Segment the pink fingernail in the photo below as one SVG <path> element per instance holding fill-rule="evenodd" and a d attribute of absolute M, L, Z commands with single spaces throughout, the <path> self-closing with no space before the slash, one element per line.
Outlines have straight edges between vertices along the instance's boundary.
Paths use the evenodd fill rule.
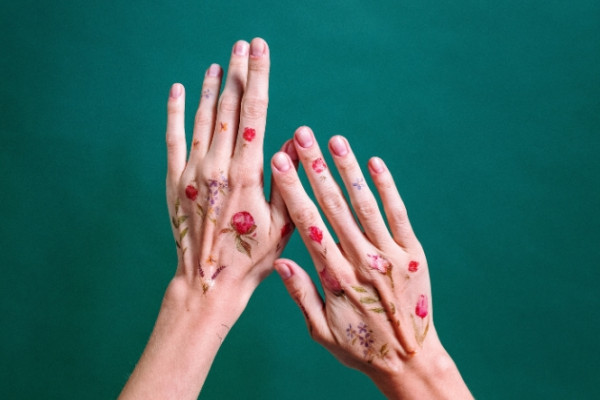
<path fill-rule="evenodd" d="M 265 43 L 261 40 L 256 40 L 251 43 L 250 50 L 250 55 L 253 57 L 258 57 L 256 58 L 263 56 L 265 48 Z"/>
<path fill-rule="evenodd" d="M 296 161 L 299 159 L 294 145 L 292 141 L 290 140 L 287 144 L 285 150 L 286 153 L 290 156 L 291 160 L 295 162 Z"/>
<path fill-rule="evenodd" d="M 306 148 L 310 147 L 313 143 L 313 139 L 311 134 L 308 130 L 307 128 L 301 128 L 297 130 L 295 134 L 295 138 L 298 143 L 301 147 Z"/>
<path fill-rule="evenodd" d="M 273 158 L 273 164 L 276 169 L 281 172 L 285 172 L 289 170 L 291 166 L 290 163 L 289 159 L 284 153 L 278 152 Z"/>
<path fill-rule="evenodd" d="M 236 55 L 243 56 L 247 55 L 248 49 L 248 45 L 246 42 L 242 41 L 238 42 L 237 42 L 234 47 L 234 54 Z"/>
<path fill-rule="evenodd" d="M 220 75 L 221 69 L 219 65 L 217 64 L 212 64 L 209 68 L 207 72 L 207 76 L 216 77 L 217 77 Z"/>
<path fill-rule="evenodd" d="M 293 274 L 291 269 L 287 264 L 281 263 L 279 263 L 274 265 L 274 266 L 276 270 L 283 280 L 286 280 L 290 278 Z"/>
<path fill-rule="evenodd" d="M 330 147 L 333 153 L 338 156 L 344 156 L 349 153 L 348 152 L 348 148 L 345 141 L 344 140 L 341 136 L 336 136 L 331 139 L 330 143 Z"/>
<path fill-rule="evenodd" d="M 369 163 L 369 167 L 372 172 L 376 174 L 382 173 L 385 169 L 384 163 L 381 159 L 377 157 L 373 157 Z"/>
<path fill-rule="evenodd" d="M 183 86 L 181 84 L 177 83 L 176 83 L 172 85 L 170 92 L 170 97 L 176 99 L 174 98 L 178 98 L 182 93 Z"/>

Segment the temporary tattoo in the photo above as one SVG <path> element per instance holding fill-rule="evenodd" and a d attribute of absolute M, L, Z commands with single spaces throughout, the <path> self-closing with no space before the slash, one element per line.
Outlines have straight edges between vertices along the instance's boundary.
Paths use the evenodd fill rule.
<path fill-rule="evenodd" d="M 422 319 L 426 317 L 428 314 L 428 299 L 426 295 L 422 294 L 419 297 L 417 304 L 415 308 L 415 313 L 418 317 Z"/>
<path fill-rule="evenodd" d="M 394 283 L 392 275 L 392 271 L 393 265 L 387 260 L 381 256 L 376 254 L 375 255 L 367 254 L 367 256 L 369 259 L 369 266 L 370 268 L 388 276 L 391 282 L 392 288 L 394 287 Z"/>
<path fill-rule="evenodd" d="M 245 127 L 247 128 L 244 128 L 243 137 L 246 141 L 251 142 L 255 137 L 256 133 L 255 129 L 249 127 Z"/>
<path fill-rule="evenodd" d="M 216 224 L 216 217 L 220 214 L 222 201 L 223 199 L 219 196 L 224 196 L 229 188 L 228 184 L 228 180 L 221 171 L 221 175 L 219 179 L 210 179 L 208 182 L 208 193 L 207 197 L 208 205 L 208 217 L 210 221 Z"/>
<path fill-rule="evenodd" d="M 321 229 L 315 226 L 310 226 L 309 229 L 309 235 L 310 239 L 320 244 L 321 244 L 323 237 L 323 233 Z"/>
<path fill-rule="evenodd" d="M 327 266 L 325 266 L 319 273 L 320 278 L 323 285 L 326 289 L 330 291 L 336 296 L 340 296 L 344 295 L 344 291 L 338 279 L 331 274 Z"/>
<path fill-rule="evenodd" d="M 228 127 L 228 123 L 224 122 L 220 122 L 220 132 L 222 132 L 227 131 Z"/>
<path fill-rule="evenodd" d="M 326 168 L 327 170 L 327 166 L 325 162 L 321 157 L 318 158 L 312 162 L 312 169 L 317 173 L 322 173 Z"/>
<path fill-rule="evenodd" d="M 226 268 L 226 266 L 224 265 L 220 265 L 215 271 L 211 277 L 212 280 L 214 280 L 219 274 L 222 270 Z"/>
<path fill-rule="evenodd" d="M 428 317 L 428 299 L 425 294 L 420 295 L 415 308 L 415 315 L 421 319 L 420 327 L 412 314 L 411 313 L 411 317 L 415 334 L 415 338 L 420 346 L 421 346 L 428 332 L 429 327 L 430 323 L 430 317 Z M 423 321 L 426 316 L 427 320 L 425 327 L 423 327 Z"/>
<path fill-rule="evenodd" d="M 385 307 L 384 309 L 380 302 L 380 297 L 378 293 L 373 293 L 375 294 L 370 293 L 367 289 L 361 286 L 351 286 L 354 291 L 360 294 L 359 300 L 361 304 L 369 305 L 373 305 L 373 307 L 367 310 L 377 313 L 385 313 Z"/>
<path fill-rule="evenodd" d="M 410 261 L 408 267 L 408 271 L 411 272 L 417 272 L 419 265 L 420 264 L 416 261 Z"/>
<path fill-rule="evenodd" d="M 188 185 L 185 190 L 185 194 L 187 198 L 193 201 L 195 201 L 197 197 L 198 193 L 198 192 L 197 188 L 192 185 Z"/>
<path fill-rule="evenodd" d="M 205 275 L 200 260 L 198 260 L 198 271 L 201 278 L 204 278 Z"/>
<path fill-rule="evenodd" d="M 280 232 L 281 240 L 293 231 L 294 227 L 293 223 L 289 222 L 288 222 L 281 228 Z M 280 250 L 282 246 L 282 241 L 278 242 L 276 247 L 276 251 Z"/>
<path fill-rule="evenodd" d="M 359 190 L 360 190 L 366 185 L 362 182 L 364 182 L 364 179 L 363 178 L 359 178 L 351 185 L 355 187 Z"/>
<path fill-rule="evenodd" d="M 293 230 L 294 226 L 291 222 L 287 222 L 281 229 L 281 238 L 283 238 L 287 235 Z"/>
<path fill-rule="evenodd" d="M 186 253 L 187 247 L 182 247 L 182 241 L 188 232 L 188 227 L 181 229 L 184 222 L 188 219 L 188 215 L 179 215 L 180 205 L 180 200 L 181 199 L 177 198 L 174 205 L 175 209 L 175 215 L 171 219 L 172 224 L 179 234 L 179 238 L 175 240 L 176 246 L 182 251 L 182 255 Z"/>
<path fill-rule="evenodd" d="M 202 92 L 202 98 L 208 99 L 212 97 L 212 91 L 211 93 L 210 89 L 204 89 Z"/>
<path fill-rule="evenodd" d="M 246 240 L 257 241 L 251 236 L 258 226 L 255 223 L 254 219 L 250 213 L 246 211 L 240 211 L 233 215 L 231 219 L 230 226 L 232 228 L 226 228 L 220 231 L 220 234 L 227 233 L 233 233 L 235 240 L 237 250 L 251 258 L 251 245 Z"/>
<path fill-rule="evenodd" d="M 313 329 L 311 321 L 306 309 L 300 300 L 300 298 L 298 297 L 296 297 L 296 301 L 300 308 L 306 320 L 306 322 L 308 326 L 310 335 L 312 336 Z"/>
<path fill-rule="evenodd" d="M 363 349 L 363 356 L 368 363 L 371 363 L 375 357 L 383 359 L 387 355 L 389 351 L 387 343 L 382 345 L 377 351 L 374 346 L 376 340 L 372 330 L 364 322 L 360 322 L 356 328 L 349 324 L 346 333 L 348 338 L 353 346 L 357 344 Z"/>
<path fill-rule="evenodd" d="M 210 264 L 211 265 L 216 263 L 217 261 L 212 255 L 208 255 L 210 256 L 206 259 L 206 263 Z"/>

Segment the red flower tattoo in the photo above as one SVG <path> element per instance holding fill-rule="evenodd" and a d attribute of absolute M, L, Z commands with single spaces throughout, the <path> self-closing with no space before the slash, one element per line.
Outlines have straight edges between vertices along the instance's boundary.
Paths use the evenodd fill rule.
<path fill-rule="evenodd" d="M 426 295 L 422 294 L 423 295 L 420 295 L 415 309 L 415 313 L 418 317 L 422 319 L 426 317 L 428 314 L 428 299 Z"/>
<path fill-rule="evenodd" d="M 332 275 L 329 272 L 326 266 L 322 271 L 318 272 L 321 279 L 323 286 L 337 296 L 340 296 L 344 294 L 344 292 L 339 281 Z"/>
<path fill-rule="evenodd" d="M 410 261 L 408 267 L 408 271 L 411 272 L 417 272 L 419 265 L 420 264 L 416 261 Z"/>
<path fill-rule="evenodd" d="M 327 169 L 327 166 L 325 162 L 322 158 L 321 159 L 320 157 L 315 160 L 314 160 L 312 164 L 312 168 L 316 173 L 320 173 Z"/>
<path fill-rule="evenodd" d="M 185 190 L 186 197 L 193 201 L 195 201 L 197 197 L 198 193 L 198 190 L 192 185 L 188 185 Z"/>
<path fill-rule="evenodd" d="M 283 238 L 290 233 L 293 229 L 293 225 L 291 222 L 287 222 L 281 229 L 281 238 Z"/>
<path fill-rule="evenodd" d="M 250 142 L 255 138 L 256 134 L 256 133 L 255 129 L 249 127 L 245 127 L 247 128 L 244 128 L 243 137 L 246 141 Z"/>
<path fill-rule="evenodd" d="M 240 211 L 232 216 L 230 224 L 231 228 L 226 228 L 221 230 L 220 234 L 225 233 L 233 233 L 235 238 L 235 242 L 237 250 L 245 254 L 249 257 L 251 257 L 251 245 L 247 240 L 257 241 L 251 236 L 257 228 L 254 219 L 250 213 L 246 211 Z"/>
<path fill-rule="evenodd" d="M 309 235 L 310 239 L 320 244 L 321 244 L 323 237 L 323 233 L 321 229 L 315 226 L 310 226 L 309 229 Z"/>
<path fill-rule="evenodd" d="M 241 211 L 233 215 L 231 222 L 232 226 L 239 235 L 243 235 L 248 233 L 252 228 L 256 228 L 255 222 L 252 216 L 249 212 L 245 211 Z"/>

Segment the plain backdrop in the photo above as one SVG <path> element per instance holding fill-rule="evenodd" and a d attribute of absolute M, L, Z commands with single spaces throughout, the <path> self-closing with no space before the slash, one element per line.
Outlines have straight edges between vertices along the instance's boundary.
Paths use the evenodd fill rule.
<path fill-rule="evenodd" d="M 260 36 L 269 41 L 272 57 L 272 75 L 265 155 L 267 160 L 300 124 L 312 126 L 322 147 L 333 134 L 347 135 L 363 166 L 372 154 L 385 158 L 396 178 L 415 229 L 426 251 L 431 271 L 437 330 L 476 397 L 488 399 L 599 399 L 598 370 L 600 215 L 600 2 L 588 0 L 562 1 L 340 1 L 145 1 L 23 0 L 3 3 L 0 14 L 0 215 L 0 319 L 0 397 L 6 399 L 104 399 L 116 397 L 141 354 L 152 328 L 165 288 L 174 272 L 176 257 L 164 200 L 166 98 L 172 82 L 186 85 L 189 134 L 205 68 L 215 61 L 226 67 L 233 42 Z M 219 353 L 200 397 L 204 399 L 383 399 L 369 379 L 344 367 L 309 338 L 301 315 L 275 273 L 260 286 Z M 284 254 L 312 271 L 310 260 L 296 233 Z"/>

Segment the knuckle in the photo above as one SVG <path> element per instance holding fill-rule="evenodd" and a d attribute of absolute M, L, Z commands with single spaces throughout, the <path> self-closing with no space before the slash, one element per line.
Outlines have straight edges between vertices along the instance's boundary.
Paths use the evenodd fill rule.
<path fill-rule="evenodd" d="M 268 99 L 261 97 L 249 97 L 247 96 L 243 98 L 242 105 L 242 116 L 252 119 L 256 119 L 264 117 L 266 115 L 268 107 Z"/>
<path fill-rule="evenodd" d="M 239 187 L 243 188 L 250 187 L 255 187 L 263 184 L 262 183 L 263 177 L 262 170 L 258 170 L 250 168 L 246 165 L 238 165 L 231 167 L 229 180 L 232 187 Z"/>
<path fill-rule="evenodd" d="M 220 100 L 219 109 L 219 110 L 229 112 L 236 112 L 239 108 L 239 97 L 236 96 L 230 93 L 225 92 L 227 93 L 224 93 Z"/>
<path fill-rule="evenodd" d="M 379 212 L 379 210 L 377 206 L 374 202 L 369 200 L 364 200 L 366 201 L 361 201 L 356 204 L 354 208 L 357 213 L 358 214 L 363 216 L 367 218 L 368 219 L 372 217 L 375 217 Z"/>
<path fill-rule="evenodd" d="M 301 227 L 305 228 L 314 224 L 317 218 L 315 211 L 311 207 L 305 206 L 300 207 L 300 208 L 290 211 L 290 215 L 295 225 Z"/>
<path fill-rule="evenodd" d="M 268 74 L 270 69 L 270 67 L 269 62 L 263 59 L 265 61 L 253 61 L 249 62 L 248 66 L 248 70 L 250 71 L 257 72 L 261 74 Z"/>
<path fill-rule="evenodd" d="M 328 214 L 337 214 L 341 212 L 346 206 L 345 202 L 341 196 L 337 194 L 331 193 L 326 193 L 322 198 L 320 202 L 324 212 Z"/>
<path fill-rule="evenodd" d="M 212 126 L 213 121 L 212 114 L 203 110 L 198 110 L 195 117 L 195 126 L 201 127 Z"/>

